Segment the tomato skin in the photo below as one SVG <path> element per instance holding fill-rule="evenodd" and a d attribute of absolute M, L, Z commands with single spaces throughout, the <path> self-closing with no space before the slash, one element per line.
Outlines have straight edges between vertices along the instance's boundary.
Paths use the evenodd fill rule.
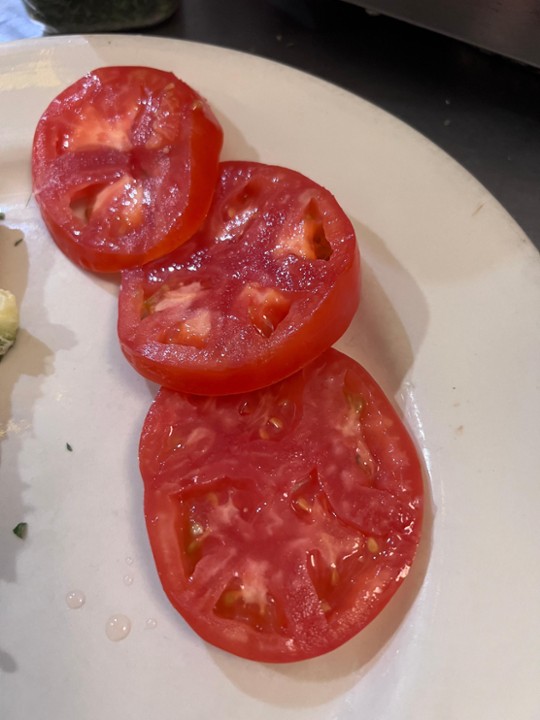
<path fill-rule="evenodd" d="M 183 392 L 214 395 L 240 393 L 266 386 L 291 374 L 326 350 L 345 332 L 357 309 L 360 296 L 360 259 L 353 227 L 333 196 L 327 190 L 290 169 L 240 161 L 221 163 L 218 186 L 204 226 L 190 241 L 159 261 L 123 273 L 119 301 L 118 335 L 124 355 L 139 373 L 156 383 Z M 191 313 L 198 313 L 198 327 L 187 337 L 184 331 Z M 185 320 L 183 329 L 175 335 L 171 329 Z M 179 313 L 171 307 L 177 302 Z"/>
<path fill-rule="evenodd" d="M 141 435 L 139 453 L 148 534 L 161 583 L 172 605 L 204 640 L 234 654 L 254 661 L 284 663 L 307 659 L 327 653 L 352 638 L 379 614 L 408 574 L 420 538 L 423 506 L 422 469 L 412 440 L 379 386 L 356 362 L 332 348 L 298 373 L 271 387 L 237 396 L 198 397 L 161 389 L 149 411 Z"/>
<path fill-rule="evenodd" d="M 222 129 L 205 100 L 189 86 L 170 73 L 150 68 L 125 66 L 99 68 L 80 79 L 57 96 L 44 112 L 36 127 L 32 153 L 32 169 L 34 193 L 44 221 L 57 245 L 73 262 L 86 269 L 98 272 L 114 272 L 139 265 L 168 253 L 191 236 L 204 220 L 213 194 L 223 137 Z"/>

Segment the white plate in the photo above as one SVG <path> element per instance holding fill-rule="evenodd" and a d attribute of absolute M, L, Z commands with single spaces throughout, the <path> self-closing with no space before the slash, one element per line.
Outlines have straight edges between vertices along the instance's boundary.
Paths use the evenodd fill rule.
<path fill-rule="evenodd" d="M 530 720 L 539 716 L 540 564 L 538 556 L 540 385 L 540 265 L 538 253 L 503 209 L 471 176 L 425 139 L 372 105 L 314 78 L 273 63 L 218 48 L 151 38 L 94 36 L 37 40 L 0 46 L 0 204 L 13 231 L 1 230 L 0 286 L 12 288 L 22 304 L 22 328 L 17 345 L 0 365 L 1 457 L 0 714 L 3 719 L 149 720 L 334 718 Z M 401 591 L 369 628 L 339 650 L 316 660 L 288 666 L 262 665 L 232 657 L 201 642 L 170 607 L 159 585 L 146 539 L 136 452 L 139 430 L 155 389 L 135 374 L 122 358 L 115 338 L 115 283 L 79 271 L 58 252 L 44 229 L 30 191 L 29 164 L 33 129 L 44 107 L 63 88 L 90 69 L 107 64 L 144 64 L 174 71 L 209 98 L 225 128 L 224 156 L 292 166 L 332 189 L 355 223 L 363 256 L 364 297 L 360 312 L 340 346 L 366 364 L 399 406 L 426 461 L 429 509 L 420 557 Z M 132 620 L 131 634 L 115 644 L 105 636 L 105 623 L 112 613 L 123 613 Z M 66 592 L 84 590 L 87 603 L 77 611 L 66 607 Z M 20 541 L 10 530 L 21 519 L 29 523 L 28 539 Z"/>

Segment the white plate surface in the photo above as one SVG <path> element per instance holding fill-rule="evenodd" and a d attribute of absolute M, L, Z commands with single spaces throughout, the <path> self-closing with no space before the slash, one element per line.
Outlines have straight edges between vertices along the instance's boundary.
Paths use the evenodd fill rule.
<path fill-rule="evenodd" d="M 21 303 L 21 332 L 16 346 L 0 365 L 0 716 L 5 720 L 43 718 L 91 720 L 322 719 L 530 720 L 540 718 L 540 561 L 538 557 L 540 385 L 540 263 L 538 253 L 511 218 L 479 184 L 445 154 L 397 120 L 353 95 L 286 67 L 218 48 L 152 38 L 94 36 L 26 41 L 0 46 L 0 206 L 8 216 L 0 237 L 0 286 L 13 290 Z M 169 606 L 156 576 L 145 533 L 136 449 L 140 427 L 155 390 L 126 365 L 116 342 L 116 284 L 82 272 L 69 263 L 49 240 L 30 192 L 30 152 L 34 126 L 54 95 L 88 70 L 109 64 L 144 64 L 173 71 L 208 97 L 225 129 L 224 158 L 252 159 L 296 168 L 332 190 L 353 220 L 363 257 L 364 303 L 340 347 L 366 364 L 400 409 L 425 459 L 428 513 L 419 559 L 396 598 L 369 628 L 338 650 L 322 658 L 288 666 L 261 665 L 236 658 L 204 644 Z M 131 618 L 131 634 L 115 644 L 105 636 L 105 622 L 115 612 Z M 76 611 L 66 607 L 65 594 L 75 589 L 85 592 L 86 604 Z M 28 538 L 20 540 L 10 531 L 22 519 L 29 524 Z"/>

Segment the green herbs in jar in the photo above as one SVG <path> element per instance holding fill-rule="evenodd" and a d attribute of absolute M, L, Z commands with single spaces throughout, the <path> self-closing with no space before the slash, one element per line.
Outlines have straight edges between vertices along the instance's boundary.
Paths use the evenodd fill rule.
<path fill-rule="evenodd" d="M 35 20 L 44 24 L 48 32 L 59 33 L 103 32 L 134 29 L 153 25 L 165 20 L 173 14 L 178 6 L 180 0 L 23 0 L 28 14 Z"/>

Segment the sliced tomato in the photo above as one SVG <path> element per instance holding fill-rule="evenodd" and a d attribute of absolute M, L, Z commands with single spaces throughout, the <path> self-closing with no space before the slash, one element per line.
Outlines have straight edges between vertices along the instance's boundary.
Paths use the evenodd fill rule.
<path fill-rule="evenodd" d="M 317 656 L 336 648 L 360 631 L 383 609 L 408 573 L 420 538 L 423 501 L 423 484 L 420 462 L 409 434 L 380 388 L 360 365 L 332 348 L 300 372 L 268 388 L 237 396 L 201 397 L 160 389 L 146 419 L 140 441 L 140 466 L 145 488 L 145 513 L 149 537 L 162 585 L 172 604 L 201 637 L 220 648 L 249 659 L 270 662 L 290 662 Z"/>
<path fill-rule="evenodd" d="M 358 307 L 360 286 L 359 255 L 353 227 L 331 193 L 300 174 L 289 169 L 246 162 L 223 162 L 218 185 L 205 225 L 191 240 L 161 260 L 123 273 L 119 301 L 118 335 L 125 356 L 142 375 L 164 386 L 181 391 L 204 394 L 230 394 L 263 387 L 289 376 L 333 344 L 344 332 Z"/>
<path fill-rule="evenodd" d="M 70 86 L 52 101 L 37 124 L 33 146 L 32 164 L 34 192 L 44 220 L 53 238 L 64 253 L 77 264 L 93 271 L 112 272 L 142 264 L 169 252 L 190 237 L 204 220 L 213 194 L 223 136 L 221 127 L 204 99 L 195 91 L 171 73 L 144 67 L 105 67 L 93 71 Z"/>

